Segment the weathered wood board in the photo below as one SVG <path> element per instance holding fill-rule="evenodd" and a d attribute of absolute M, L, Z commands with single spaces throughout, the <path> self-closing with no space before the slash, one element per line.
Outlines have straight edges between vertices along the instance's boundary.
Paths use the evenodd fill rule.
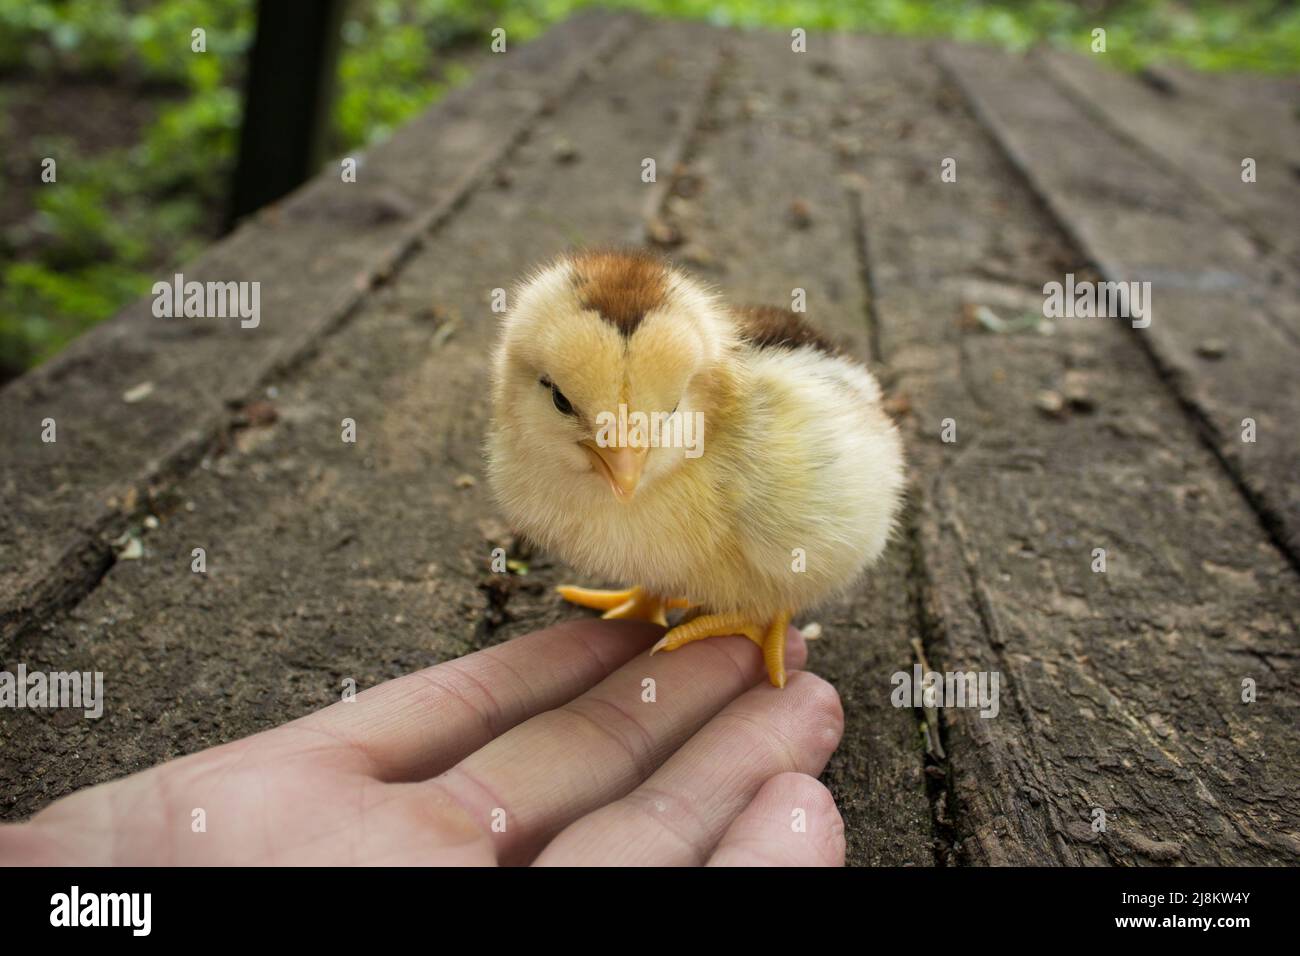
<path fill-rule="evenodd" d="M 193 466 L 238 403 L 305 352 L 362 301 L 372 286 L 395 268 L 427 229 L 449 214 L 536 115 L 572 84 L 585 64 L 628 35 L 628 19 L 586 15 L 488 69 L 472 89 L 458 90 L 371 155 L 358 157 L 365 173 L 343 190 L 338 166 L 246 224 L 181 271 L 187 281 L 260 281 L 263 324 L 243 329 L 239 320 L 163 321 L 153 316 L 151 299 L 140 301 L 45 365 L 12 384 L 0 399 L 0 447 L 6 448 L 0 532 L 0 643 L 91 587 L 112 560 L 110 542 L 144 512 L 153 489 L 164 488 Z M 48 445 L 41 440 L 41 421 L 53 418 L 60 440 Z M 134 404 L 123 399 L 129 391 L 148 382 L 153 396 Z"/>
<path fill-rule="evenodd" d="M 1283 413 L 1297 405 L 1281 289 L 1295 282 L 1280 242 L 1266 261 L 1221 205 L 1191 209 L 1152 157 L 1180 149 L 1177 123 L 1149 141 L 1097 127 L 1087 73 L 1041 83 L 1035 58 L 864 37 L 812 37 L 808 54 L 792 54 L 787 36 L 589 13 L 519 50 L 366 157 L 357 185 L 331 170 L 184 269 L 187 278 L 263 277 L 263 325 L 255 331 L 152 318 L 143 302 L 0 395 L 6 510 L 0 522 L 0 664 L 111 672 L 106 716 L 95 722 L 30 711 L 0 713 L 0 817 L 23 818 L 66 792 L 279 723 L 333 701 L 345 676 L 363 687 L 574 615 L 550 592 L 566 569 L 532 554 L 528 576 L 490 574 L 490 549 L 518 547 L 495 513 L 481 468 L 492 294 L 534 264 L 574 245 L 661 240 L 673 257 L 737 300 L 786 304 L 802 289 L 810 317 L 879 370 L 907 439 L 914 484 L 905 528 L 857 593 L 814 614 L 827 634 L 811 647 L 811 665 L 838 687 L 846 709 L 846 738 L 825 774 L 845 817 L 853 864 L 1295 863 L 1300 857 L 1296 564 L 1290 546 L 1296 448 Z M 1095 267 L 1126 277 L 1168 269 L 1153 327 L 1135 331 L 1110 320 L 1061 320 L 1041 334 L 1042 284 Z M 998 716 L 946 708 L 926 750 L 921 711 L 891 703 L 891 676 L 917 662 L 916 645 L 934 668 L 999 674 Z M 1178 294 L 1237 315 L 1229 355 L 1209 372 L 1183 354 L 1209 313 L 1174 314 Z M 1250 402 L 1262 424 L 1258 458 L 1228 449 L 1225 421 Z M 1239 283 L 1225 290 L 1178 287 L 1215 264 Z M 116 559 L 109 540 L 124 531 L 143 544 L 140 560 Z M 1097 110 L 1135 79 L 1096 83 Z M 59 419 L 57 449 L 39 444 L 40 419 Z M 143 403 L 125 405 L 120 395 L 143 380 L 155 386 Z M 1156 248 L 1142 243 L 1155 224 L 1180 231 Z M 1050 414 L 1039 408 L 1045 389 L 1074 399 Z M 1011 330 L 992 334 L 971 318 L 1001 315 Z M 192 548 L 206 549 L 208 574 L 190 574 Z M 643 158 L 658 160 L 659 182 L 640 181 Z M 356 445 L 338 440 L 342 418 L 357 422 Z M 956 159 L 956 182 L 940 179 L 943 159 Z M 1258 701 L 1242 703 L 1242 680 L 1255 681 Z"/>
<path fill-rule="evenodd" d="M 862 200 L 884 355 L 912 409 L 920 498 L 919 528 L 926 579 L 924 629 L 935 666 L 947 671 L 996 670 L 1004 680 L 1000 714 L 987 720 L 971 709 L 945 711 L 957 834 L 966 860 L 988 863 L 1282 862 L 1295 857 L 1293 759 L 1270 760 L 1290 734 L 1295 692 L 1295 572 L 1264 537 L 1252 512 L 1122 324 L 1112 319 L 1057 320 L 1045 336 L 1037 324 L 1009 334 L 992 334 L 962 317 L 982 305 L 1007 318 L 1042 309 L 1041 285 L 1081 266 L 1064 235 L 921 49 L 892 42 L 845 59 L 855 87 L 878 98 L 871 122 L 908 123 L 906 136 L 872 136 L 862 166 Z M 1035 406 L 1043 389 L 1075 394 L 1079 407 L 1046 415 Z M 1244 676 L 1269 689 L 1270 706 L 1245 705 L 1239 697 Z M 940 181 L 940 161 L 956 157 L 957 181 Z M 944 419 L 953 420 L 956 441 L 942 442 Z M 1099 809 L 1109 822 L 1104 833 L 1092 829 Z M 1095 549 L 1105 549 L 1106 571 L 1097 573 Z"/>
<path fill-rule="evenodd" d="M 1300 329 L 1292 321 L 1295 282 L 1276 284 L 1271 280 L 1272 264 L 1234 223 L 1126 137 L 1103 125 L 1068 92 L 1042 80 L 1033 62 L 979 47 L 944 46 L 941 59 L 1001 147 L 1107 281 L 1150 283 L 1150 313 L 1133 328 L 1194 414 L 1206 438 L 1250 496 L 1262 521 L 1296 566 L 1300 566 L 1300 486 L 1295 477 L 1295 449 L 1300 447 L 1300 418 L 1295 414 L 1294 373 L 1300 361 Z"/>
<path fill-rule="evenodd" d="M 1154 165 L 1186 183 L 1191 201 L 1212 203 L 1234 229 L 1247 233 L 1263 253 L 1275 255 L 1278 260 L 1269 281 L 1294 285 L 1300 262 L 1300 180 L 1295 169 L 1300 153 L 1300 123 L 1295 115 L 1300 98 L 1300 79 L 1292 77 L 1249 77 L 1249 83 L 1235 82 L 1233 77 L 1166 68 L 1146 70 L 1135 83 L 1132 76 L 1105 68 L 1099 57 L 1042 49 L 1031 62 L 1086 109 L 1093 111 L 1097 123 L 1108 126 L 1148 153 Z"/>
<path fill-rule="evenodd" d="M 766 65 L 790 55 L 788 38 L 767 33 L 738 36 L 728 44 L 717 95 L 693 147 L 680 196 L 668 198 L 664 217 L 683 242 L 676 254 L 684 264 L 717 286 L 730 301 L 791 306 L 801 293 L 810 317 L 864 361 L 872 358 L 866 291 L 853 237 L 855 219 L 833 153 L 821 147 L 834 127 L 845 84 L 828 69 L 828 53 L 794 61 L 792 68 L 773 72 Z M 837 686 L 846 703 L 846 737 L 826 776 L 839 798 L 854 862 L 891 865 L 932 863 L 931 830 L 917 721 L 911 709 L 893 708 L 886 693 L 890 674 L 910 670 L 913 603 L 910 548 L 901 537 L 856 594 L 814 614 L 826 634 L 810 648 L 814 668 Z"/>

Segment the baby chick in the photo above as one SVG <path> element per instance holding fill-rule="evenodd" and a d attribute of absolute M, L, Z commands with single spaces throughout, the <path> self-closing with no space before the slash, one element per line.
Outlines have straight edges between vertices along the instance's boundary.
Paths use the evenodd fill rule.
<path fill-rule="evenodd" d="M 704 637 L 744 634 L 761 647 L 771 683 L 784 687 L 785 632 L 792 615 L 848 588 L 883 550 L 900 507 L 905 475 L 900 437 L 881 405 L 881 389 L 866 368 L 839 352 L 794 313 L 774 308 L 729 308 L 701 284 L 655 255 L 638 252 L 589 251 L 567 255 L 532 274 L 515 292 L 494 358 L 493 421 L 488 440 L 488 475 L 502 508 L 518 530 L 584 574 L 634 584 L 626 590 L 602 591 L 568 586 L 558 589 L 568 601 L 606 611 L 604 617 L 646 619 L 665 625 L 667 609 L 690 607 L 699 615 L 669 630 L 653 650 L 671 650 Z"/>

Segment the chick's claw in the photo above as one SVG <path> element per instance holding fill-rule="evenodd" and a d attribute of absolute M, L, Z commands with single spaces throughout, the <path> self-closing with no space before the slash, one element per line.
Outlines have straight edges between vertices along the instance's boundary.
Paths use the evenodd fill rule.
<path fill-rule="evenodd" d="M 742 635 L 748 637 L 763 651 L 764 661 L 770 682 L 777 687 L 784 687 L 786 682 L 784 662 L 786 631 L 791 614 L 783 611 L 765 628 L 744 614 L 736 613 L 703 615 L 670 630 L 651 650 L 652 654 L 661 650 L 670 651 L 695 641 L 716 636 Z"/>
<path fill-rule="evenodd" d="M 558 593 L 567 601 L 581 606 L 605 611 L 603 619 L 645 620 L 667 627 L 666 610 L 688 607 L 690 603 L 682 599 L 663 599 L 638 586 L 623 590 L 601 590 L 565 585 L 557 588 Z"/>

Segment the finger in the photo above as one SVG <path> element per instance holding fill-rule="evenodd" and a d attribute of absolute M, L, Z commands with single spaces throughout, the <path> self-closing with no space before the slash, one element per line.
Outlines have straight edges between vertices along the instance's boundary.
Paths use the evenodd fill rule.
<path fill-rule="evenodd" d="M 664 654 L 638 656 L 578 699 L 532 719 L 484 746 L 431 783 L 434 798 L 447 794 L 492 832 L 500 862 L 513 863 L 528 861 L 565 825 L 630 791 L 732 699 L 765 678 L 762 653 L 744 637 L 716 637 Z M 790 628 L 788 658 L 796 667 L 806 658 L 806 648 L 798 632 Z"/>
<path fill-rule="evenodd" d="M 808 672 L 793 673 L 784 690 L 765 685 L 750 690 L 722 711 L 635 791 L 572 824 L 540 854 L 537 863 L 556 865 L 698 865 L 704 863 L 727 828 L 750 803 L 766 781 L 783 772 L 819 773 L 838 744 L 843 728 L 843 711 L 833 686 Z"/>
<path fill-rule="evenodd" d="M 326 748 L 338 751 L 340 759 L 357 761 L 358 769 L 390 782 L 427 780 L 528 718 L 572 700 L 651 645 L 663 629 L 641 622 L 580 619 L 563 623 L 385 683 L 286 726 L 284 730 L 321 736 Z"/>
<path fill-rule="evenodd" d="M 725 832 L 708 862 L 708 866 L 844 866 L 846 848 L 843 822 L 829 790 L 812 776 L 796 773 L 785 773 L 769 779 L 760 789 L 754 799 Z"/>

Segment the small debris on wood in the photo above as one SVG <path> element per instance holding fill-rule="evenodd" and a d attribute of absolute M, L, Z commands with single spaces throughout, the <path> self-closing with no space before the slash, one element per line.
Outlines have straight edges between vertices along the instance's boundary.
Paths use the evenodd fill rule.
<path fill-rule="evenodd" d="M 849 160 L 859 157 L 866 151 L 863 140 L 859 137 L 847 134 L 838 134 L 833 137 L 833 147 L 838 158 L 842 160 Z"/>
<path fill-rule="evenodd" d="M 462 473 L 454 478 L 454 484 L 457 489 L 466 489 L 474 487 L 477 483 L 473 475 L 466 473 Z"/>
<path fill-rule="evenodd" d="M 819 622 L 810 622 L 803 627 L 799 632 L 805 641 L 816 640 L 823 636 L 823 629 Z"/>
<path fill-rule="evenodd" d="M 493 574 L 480 581 L 478 586 L 485 594 L 487 605 L 483 610 L 482 617 L 488 630 L 492 631 L 506 623 L 510 618 L 506 608 L 516 579 L 510 575 Z"/>
<path fill-rule="evenodd" d="M 421 322 L 428 322 L 436 326 L 443 324 L 450 318 L 450 314 L 446 308 L 435 304 L 426 308 L 416 309 L 412 314 L 412 318 Z"/>
<path fill-rule="evenodd" d="M 741 113 L 747 118 L 752 118 L 762 116 L 770 111 L 769 105 L 765 99 L 757 95 L 751 94 L 745 98 L 741 106 Z"/>
<path fill-rule="evenodd" d="M 138 403 L 148 397 L 154 390 L 154 385 L 150 380 L 139 384 L 129 389 L 123 394 L 122 398 L 125 403 L 130 404 Z"/>
<path fill-rule="evenodd" d="M 278 420 L 278 412 L 275 406 L 269 401 L 259 400 L 244 406 L 239 412 L 235 419 L 235 425 L 242 427 L 267 427 Z"/>
<path fill-rule="evenodd" d="M 810 227 L 813 221 L 811 208 L 808 202 L 800 197 L 791 202 L 788 213 L 791 224 L 797 229 L 806 229 Z"/>
<path fill-rule="evenodd" d="M 1137 75 L 1139 80 L 1163 95 L 1168 96 L 1177 95 L 1178 91 L 1172 75 L 1167 71 L 1151 65 L 1140 69 Z"/>
<path fill-rule="evenodd" d="M 1090 376 L 1086 373 L 1072 369 L 1064 375 L 1062 385 L 1062 393 L 1065 400 L 1072 409 L 1086 413 L 1096 410 L 1096 402 L 1092 392 Z"/>
<path fill-rule="evenodd" d="M 559 139 L 552 145 L 552 154 L 553 158 L 557 163 L 564 164 L 569 164 L 575 162 L 579 157 L 579 152 L 576 146 L 570 141 L 566 139 Z"/>
<path fill-rule="evenodd" d="M 1064 398 L 1059 392 L 1052 390 L 1041 390 L 1035 398 L 1035 405 L 1038 410 L 1049 417 L 1061 419 L 1065 415 L 1066 403 Z"/>
<path fill-rule="evenodd" d="M 1196 346 L 1195 351 L 1199 357 L 1209 360 L 1218 360 L 1224 357 L 1227 351 L 1227 346 L 1226 342 L 1220 339 L 1207 339 L 1202 341 Z"/>
<path fill-rule="evenodd" d="M 142 541 L 135 533 L 128 531 L 118 538 L 112 543 L 119 560 L 138 560 L 142 558 L 144 553 Z"/>
<path fill-rule="evenodd" d="M 922 706 L 925 721 L 923 725 L 927 751 L 933 760 L 942 761 L 947 758 L 940 739 L 939 719 L 937 706 Z M 930 673 L 931 669 L 925 654 L 923 644 L 919 638 L 911 638 L 910 643 L 923 674 Z"/>
<path fill-rule="evenodd" d="M 507 570 L 515 574 L 522 576 L 526 576 L 529 572 L 530 568 L 528 563 L 522 560 L 516 559 L 507 559 L 506 564 Z"/>
<path fill-rule="evenodd" d="M 993 334 L 1011 334 L 1032 329 L 1042 334 L 1053 334 L 1055 330 L 1050 321 L 1034 313 L 1025 313 L 1013 319 L 1004 319 L 987 305 L 965 301 L 962 308 L 962 324 L 964 328 L 981 329 Z"/>
<path fill-rule="evenodd" d="M 695 198 L 701 191 L 703 184 L 701 177 L 680 164 L 674 172 L 672 188 L 673 195 L 685 199 Z"/>
<path fill-rule="evenodd" d="M 410 220 L 416 216 L 416 208 L 404 195 L 393 189 L 382 189 L 371 196 L 363 207 L 354 215 L 355 219 L 368 224 L 383 224 Z"/>
<path fill-rule="evenodd" d="M 450 316 L 445 322 L 438 326 L 431 339 L 431 347 L 438 348 L 445 344 L 454 333 L 458 330 L 460 323 L 458 319 L 454 316 Z"/>
<path fill-rule="evenodd" d="M 695 207 L 690 201 L 674 195 L 669 195 L 664 205 L 663 215 L 669 222 L 680 223 L 690 220 L 695 215 Z"/>
<path fill-rule="evenodd" d="M 910 414 L 912 407 L 911 401 L 908 395 L 899 393 L 887 396 L 882 403 L 885 411 L 892 417 L 901 418 Z"/>
<path fill-rule="evenodd" d="M 649 240 L 656 245 L 663 247 L 671 247 L 679 245 L 683 238 L 679 228 L 657 216 L 650 219 L 646 225 L 646 233 Z"/>
<path fill-rule="evenodd" d="M 869 180 L 856 171 L 846 171 L 841 173 L 838 178 L 842 186 L 848 193 L 861 195 L 866 193 L 870 186 Z"/>
<path fill-rule="evenodd" d="M 963 304 L 962 314 L 963 326 L 971 328 L 981 328 L 994 333 L 1003 333 L 1006 329 L 1006 322 L 989 307 L 968 302 Z"/>

